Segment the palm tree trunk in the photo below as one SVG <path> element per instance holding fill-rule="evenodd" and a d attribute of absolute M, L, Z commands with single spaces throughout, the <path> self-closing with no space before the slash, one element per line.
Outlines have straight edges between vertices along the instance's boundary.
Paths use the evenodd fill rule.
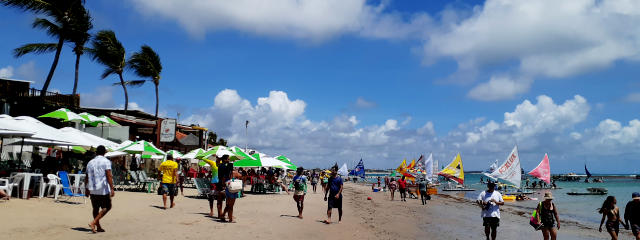
<path fill-rule="evenodd" d="M 63 45 L 64 41 L 64 37 L 60 36 L 56 50 L 55 56 L 46 80 L 43 86 L 40 96 L 42 97 L 46 96 L 46 93 L 48 89 L 49 85 L 54 73 L 57 66 L 60 55 Z"/>
<path fill-rule="evenodd" d="M 124 91 L 125 100 L 124 111 L 126 115 L 128 108 L 128 95 L 126 85 L 123 79 L 121 71 L 120 73 L 118 73 L 120 80 L 122 86 Z"/>
<path fill-rule="evenodd" d="M 158 117 L 159 101 L 158 88 L 158 84 L 155 84 L 156 101 L 155 111 L 155 115 L 156 119 Z"/>
<path fill-rule="evenodd" d="M 76 95 L 77 91 L 77 89 L 79 78 L 79 71 L 80 57 L 82 56 L 78 53 L 76 53 L 75 74 L 75 77 L 73 89 L 72 95 Z"/>

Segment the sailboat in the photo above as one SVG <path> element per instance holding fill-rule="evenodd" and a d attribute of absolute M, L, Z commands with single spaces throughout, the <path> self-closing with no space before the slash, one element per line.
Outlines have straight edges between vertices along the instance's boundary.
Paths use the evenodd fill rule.
<path fill-rule="evenodd" d="M 454 181 L 458 183 L 455 187 L 449 186 L 441 190 L 446 191 L 476 191 L 473 189 L 469 189 L 464 186 L 464 173 L 462 161 L 459 152 L 454 158 L 452 162 L 441 171 L 437 175 L 442 176 L 450 180 Z"/>
<path fill-rule="evenodd" d="M 516 145 L 508 156 L 504 163 L 498 167 L 491 173 L 485 173 L 485 175 L 495 180 L 497 179 L 501 179 L 509 183 L 513 184 L 517 191 L 511 193 L 518 194 L 523 192 L 520 190 L 521 182 L 521 178 L 522 174 L 517 146 Z"/>

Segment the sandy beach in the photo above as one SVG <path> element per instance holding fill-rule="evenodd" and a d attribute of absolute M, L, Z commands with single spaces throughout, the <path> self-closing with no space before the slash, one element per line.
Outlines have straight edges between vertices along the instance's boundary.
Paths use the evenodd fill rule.
<path fill-rule="evenodd" d="M 160 195 L 135 192 L 117 192 L 113 202 L 114 209 L 101 221 L 106 233 L 92 234 L 86 225 L 90 220 L 91 204 L 73 204 L 57 202 L 50 198 L 24 200 L 16 199 L 0 202 L 0 235 L 5 239 L 197 239 L 221 237 L 233 237 L 237 239 L 281 239 L 285 237 L 298 236 L 309 239 L 483 239 L 483 229 L 478 209 L 471 201 L 448 195 L 437 195 L 424 207 L 418 201 L 410 198 L 407 202 L 389 201 L 388 193 L 372 193 L 370 187 L 347 183 L 344 192 L 344 215 L 342 223 L 327 225 L 320 222 L 326 217 L 326 205 L 320 192 L 307 194 L 305 201 L 304 219 L 293 218 L 297 213 L 292 195 L 280 194 L 254 195 L 250 194 L 236 202 L 235 213 L 238 223 L 224 223 L 208 217 L 208 203 L 206 199 L 192 198 L 196 193 L 195 189 L 185 189 L 185 196 L 178 196 L 175 209 L 163 210 L 159 208 L 162 204 Z M 541 234 L 532 230 L 528 225 L 529 210 L 508 204 L 503 208 L 499 239 L 541 239 Z M 597 226 L 586 226 L 573 222 L 563 222 L 558 239 L 606 239 L 608 234 L 597 232 Z M 621 238 L 627 239 L 630 235 L 624 230 Z M 337 222 L 337 210 L 334 210 L 333 221 Z M 366 200 L 369 195 L 373 200 Z"/>

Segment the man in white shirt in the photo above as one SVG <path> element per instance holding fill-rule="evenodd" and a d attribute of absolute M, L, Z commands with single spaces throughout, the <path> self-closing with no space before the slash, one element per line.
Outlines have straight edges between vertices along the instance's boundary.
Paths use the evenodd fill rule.
<path fill-rule="evenodd" d="M 496 232 L 498 225 L 499 227 L 500 213 L 499 206 L 504 204 L 502 196 L 498 191 L 495 191 L 495 183 L 489 182 L 487 185 L 488 189 L 480 193 L 477 200 L 478 205 L 483 209 L 481 215 L 483 219 L 483 226 L 485 227 L 485 231 L 486 239 L 489 240 L 490 235 L 492 240 L 496 240 Z"/>
<path fill-rule="evenodd" d="M 104 157 L 106 150 L 104 146 L 100 145 L 96 151 L 97 156 L 87 164 L 87 175 L 85 179 L 86 192 L 90 193 L 90 198 L 93 210 L 93 220 L 88 224 L 93 233 L 106 231 L 101 226 L 99 220 L 104 217 L 111 208 L 111 199 L 115 194 L 111 166 L 111 161 Z"/>

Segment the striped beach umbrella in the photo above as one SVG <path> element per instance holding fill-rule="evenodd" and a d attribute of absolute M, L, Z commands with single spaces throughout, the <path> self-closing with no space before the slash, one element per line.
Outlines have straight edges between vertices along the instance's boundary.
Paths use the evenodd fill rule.
<path fill-rule="evenodd" d="M 230 151 L 227 147 L 223 146 L 217 146 L 212 148 L 201 154 L 196 156 L 196 158 L 201 159 L 207 158 L 207 159 L 215 156 L 220 158 L 221 157 L 225 155 L 229 156 L 231 161 L 239 159 L 234 152 Z"/>
<path fill-rule="evenodd" d="M 170 150 L 166 152 L 167 155 L 171 155 L 174 159 L 178 158 L 182 158 L 183 154 L 176 150 Z"/>
<path fill-rule="evenodd" d="M 152 143 L 142 140 L 133 143 L 127 146 L 126 146 L 116 150 L 118 151 L 125 152 L 133 154 L 150 155 L 166 155 L 166 153 L 153 145 Z"/>
<path fill-rule="evenodd" d="M 84 118 L 66 108 L 61 108 L 57 110 L 40 116 L 37 118 L 45 118 L 45 117 L 49 118 L 53 118 L 60 119 L 65 121 L 82 122 L 86 121 Z"/>

